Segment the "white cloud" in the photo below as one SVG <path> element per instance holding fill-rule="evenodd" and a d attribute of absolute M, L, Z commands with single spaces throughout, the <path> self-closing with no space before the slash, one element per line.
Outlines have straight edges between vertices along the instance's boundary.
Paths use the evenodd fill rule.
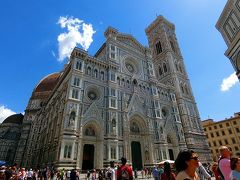
<path fill-rule="evenodd" d="M 223 79 L 221 86 L 221 91 L 227 91 L 234 85 L 238 82 L 238 79 L 235 73 L 236 72 L 232 73 L 229 77 Z"/>
<path fill-rule="evenodd" d="M 0 123 L 1 123 L 9 116 L 13 114 L 17 114 L 15 112 L 10 109 L 9 109 L 3 105 L 1 105 L 0 108 Z"/>
<path fill-rule="evenodd" d="M 87 50 L 93 41 L 92 37 L 93 35 L 96 31 L 94 31 L 92 26 L 93 25 L 84 23 L 84 21 L 77 18 L 69 17 L 60 17 L 58 21 L 58 25 L 59 23 L 61 27 L 62 28 L 67 30 L 67 32 L 61 33 L 58 37 L 58 60 L 62 62 L 65 58 L 69 57 L 74 47 L 80 44 L 84 50 Z"/>

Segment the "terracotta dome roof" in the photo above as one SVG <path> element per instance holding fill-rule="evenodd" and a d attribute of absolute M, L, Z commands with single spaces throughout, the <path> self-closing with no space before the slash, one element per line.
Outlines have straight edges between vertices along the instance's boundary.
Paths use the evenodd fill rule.
<path fill-rule="evenodd" d="M 8 117 L 2 122 L 2 124 L 7 123 L 9 123 L 20 124 L 18 125 L 22 124 L 23 120 L 23 116 L 24 117 L 21 113 L 19 114 L 15 114 Z"/>
<path fill-rule="evenodd" d="M 36 87 L 35 90 L 35 92 L 40 92 L 49 91 L 53 90 L 58 81 L 59 77 L 60 77 L 60 73 L 54 73 L 49 75 L 48 75 L 42 79 Z"/>

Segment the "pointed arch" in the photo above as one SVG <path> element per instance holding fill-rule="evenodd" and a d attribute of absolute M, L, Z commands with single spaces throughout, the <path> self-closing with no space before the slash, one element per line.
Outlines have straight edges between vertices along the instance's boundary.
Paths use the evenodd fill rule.
<path fill-rule="evenodd" d="M 96 69 L 94 69 L 94 77 L 97 78 L 98 78 L 98 70 Z"/>
<path fill-rule="evenodd" d="M 101 71 L 100 76 L 101 80 L 105 80 L 105 75 L 104 71 Z"/>
<path fill-rule="evenodd" d="M 161 76 L 163 73 L 162 67 L 160 65 L 159 67 L 159 75 Z"/>
<path fill-rule="evenodd" d="M 164 73 L 167 73 L 168 71 L 168 69 L 166 63 L 164 61 L 163 66 Z"/>
<path fill-rule="evenodd" d="M 89 65 L 87 68 L 87 75 L 91 75 L 91 67 Z"/>

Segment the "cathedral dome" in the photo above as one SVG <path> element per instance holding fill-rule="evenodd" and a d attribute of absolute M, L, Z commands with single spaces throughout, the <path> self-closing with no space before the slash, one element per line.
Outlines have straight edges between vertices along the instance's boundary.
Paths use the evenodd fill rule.
<path fill-rule="evenodd" d="M 18 125 L 22 124 L 23 120 L 23 116 L 24 117 L 21 113 L 19 114 L 15 114 L 8 117 L 2 122 L 2 124 L 11 123 L 16 124 L 20 124 Z"/>
<path fill-rule="evenodd" d="M 60 76 L 60 73 L 52 73 L 54 74 L 50 74 L 43 78 L 36 87 L 35 90 L 35 92 L 41 92 L 48 91 L 52 91 L 57 83 Z"/>

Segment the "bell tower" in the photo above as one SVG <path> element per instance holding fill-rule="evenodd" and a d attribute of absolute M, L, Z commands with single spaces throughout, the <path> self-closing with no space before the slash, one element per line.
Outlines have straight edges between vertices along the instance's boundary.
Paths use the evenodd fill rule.
<path fill-rule="evenodd" d="M 190 83 L 185 67 L 184 62 L 177 40 L 175 32 L 175 26 L 164 18 L 163 16 L 158 16 L 146 29 L 145 31 L 147 35 L 150 49 L 151 49 L 153 62 L 156 76 L 158 81 L 175 89 L 175 93 L 178 106 L 178 110 L 180 115 L 181 120 L 186 141 L 187 147 L 194 150 L 200 154 L 208 160 L 211 160 L 208 144 L 201 123 L 200 117 L 192 91 Z"/>

